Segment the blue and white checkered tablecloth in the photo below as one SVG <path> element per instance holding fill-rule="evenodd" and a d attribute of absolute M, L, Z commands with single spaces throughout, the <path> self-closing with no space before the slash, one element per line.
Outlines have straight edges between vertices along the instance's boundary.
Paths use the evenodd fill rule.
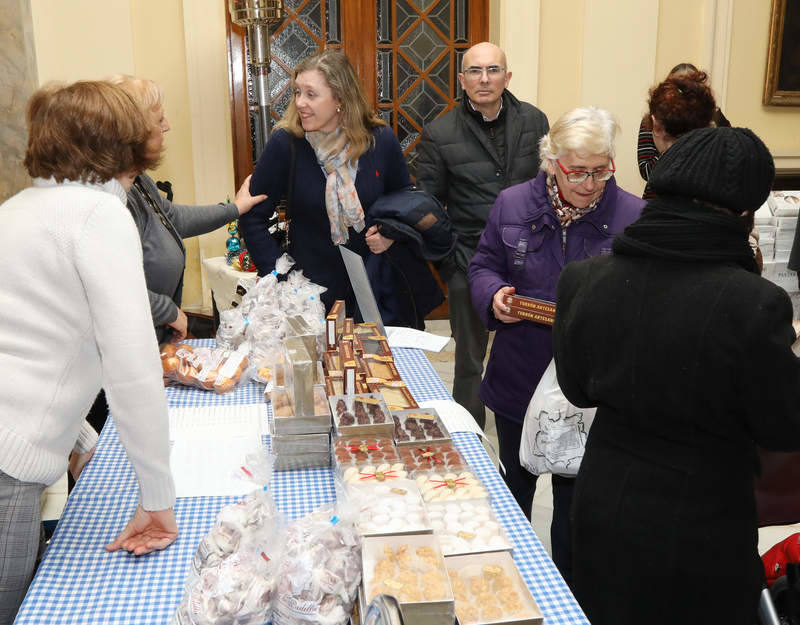
<path fill-rule="evenodd" d="M 185 576 L 200 539 L 212 527 L 217 512 L 237 497 L 180 498 L 174 508 L 181 534 L 175 544 L 163 551 L 137 557 L 123 552 L 108 553 L 103 549 L 122 529 L 134 510 L 138 500 L 136 479 L 118 437 L 110 418 L 102 434 L 94 457 L 71 494 L 56 531 L 14 625 L 167 625 L 182 595 Z M 491 492 L 493 509 L 514 546 L 514 558 L 549 625 L 589 624 L 578 605 L 474 433 L 453 433 L 457 446 Z M 335 499 L 332 471 L 326 468 L 276 472 L 272 486 L 276 503 L 291 521 Z M 420 350 L 394 349 L 395 362 L 416 400 L 450 399 L 449 393 L 424 355 Z M 263 385 L 252 382 L 224 395 L 183 387 L 167 388 L 169 407 L 253 404 L 263 402 Z M 196 341 L 207 346 L 212 341 Z"/>

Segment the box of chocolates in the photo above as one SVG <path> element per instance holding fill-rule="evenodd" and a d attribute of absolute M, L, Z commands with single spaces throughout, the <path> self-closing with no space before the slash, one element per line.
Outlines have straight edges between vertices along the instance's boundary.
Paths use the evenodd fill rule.
<path fill-rule="evenodd" d="M 439 472 L 415 473 L 414 478 L 426 502 L 449 500 L 474 499 L 485 499 L 489 497 L 488 491 L 479 479 L 471 471 L 466 470 L 458 472 Z"/>
<path fill-rule="evenodd" d="M 333 454 L 337 463 L 343 469 L 350 466 L 363 465 L 381 465 L 387 463 L 392 464 L 399 463 L 400 459 L 393 441 L 390 437 L 378 437 L 347 436 L 334 439 Z"/>
<path fill-rule="evenodd" d="M 453 443 L 438 443 L 397 447 L 400 458 L 410 472 L 417 471 L 460 471 L 467 469 L 467 463 Z"/>
<path fill-rule="evenodd" d="M 365 537 L 362 546 L 362 576 L 366 604 L 379 594 L 388 594 L 396 597 L 399 602 L 404 622 L 416 625 L 452 625 L 455 617 L 455 610 L 453 594 L 438 541 L 431 534 L 398 536 Z"/>
<path fill-rule="evenodd" d="M 328 399 L 333 418 L 335 428 L 338 435 L 343 437 L 358 436 L 370 436 L 392 438 L 393 424 L 388 407 L 379 394 L 374 393 L 362 394 L 332 396 Z"/>
<path fill-rule="evenodd" d="M 442 551 L 445 556 L 494 551 L 511 550 L 512 546 L 491 508 L 488 499 L 442 499 L 427 502 L 425 506 L 430 524 L 440 543 Z"/>
<path fill-rule="evenodd" d="M 413 480 L 402 479 L 388 482 L 347 483 L 348 496 L 359 508 L 358 530 L 365 536 L 379 535 L 432 533 L 431 527 L 427 517 L 419 490 Z"/>
<path fill-rule="evenodd" d="M 392 417 L 394 424 L 394 438 L 397 446 L 416 445 L 423 443 L 438 443 L 451 442 L 451 436 L 438 414 L 434 408 L 414 408 L 416 409 L 392 410 Z"/>
<path fill-rule="evenodd" d="M 455 599 L 455 611 L 460 625 L 539 625 L 544 622 L 544 617 L 524 581 L 509 552 L 450 556 L 446 558 L 447 571 Z"/>

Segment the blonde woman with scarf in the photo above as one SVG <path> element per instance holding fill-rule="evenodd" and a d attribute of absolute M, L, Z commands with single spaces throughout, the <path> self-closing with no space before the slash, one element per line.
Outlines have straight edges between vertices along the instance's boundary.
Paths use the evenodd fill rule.
<path fill-rule="evenodd" d="M 292 157 L 295 161 L 293 193 L 290 209 L 289 253 L 306 276 L 327 289 L 322 297 L 327 309 L 337 299 L 345 299 L 349 316 L 355 312 L 355 300 L 338 246 L 343 245 L 365 258 L 387 251 L 394 242 L 379 233 L 376 226 L 369 226 L 369 207 L 383 195 L 412 185 L 401 147 L 393 131 L 369 107 L 354 69 L 345 55 L 337 50 L 326 50 L 302 61 L 293 71 L 294 96 L 261 155 L 252 177 L 251 194 L 266 194 L 269 198 L 240 218 L 241 231 L 260 276 L 271 272 L 281 251 L 265 226 L 281 196 L 288 191 Z"/>

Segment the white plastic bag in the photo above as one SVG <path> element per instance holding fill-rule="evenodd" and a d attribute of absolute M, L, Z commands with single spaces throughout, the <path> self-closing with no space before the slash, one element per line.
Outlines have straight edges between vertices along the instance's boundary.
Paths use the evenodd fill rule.
<path fill-rule="evenodd" d="M 519 454 L 522 466 L 532 473 L 539 475 L 549 473 L 570 477 L 577 475 L 584 452 L 587 436 L 597 408 L 578 408 L 568 402 L 558 384 L 554 359 L 550 361 L 531 399 L 525 416 Z"/>

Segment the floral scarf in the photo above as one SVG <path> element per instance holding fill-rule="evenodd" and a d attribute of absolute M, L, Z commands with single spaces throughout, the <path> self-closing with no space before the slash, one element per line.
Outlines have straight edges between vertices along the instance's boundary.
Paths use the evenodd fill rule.
<path fill-rule="evenodd" d="M 318 161 L 326 175 L 325 204 L 331 228 L 331 240 L 335 246 L 348 242 L 348 228 L 352 227 L 359 233 L 365 228 L 364 213 L 354 183 L 357 172 L 357 161 L 349 162 L 350 147 L 344 134 L 340 128 L 330 133 L 315 131 L 306 133 L 305 137 L 314 150 Z"/>
<path fill-rule="evenodd" d="M 555 176 L 548 176 L 546 183 L 547 190 L 551 203 L 558 218 L 563 231 L 573 222 L 594 210 L 602 197 L 602 195 L 592 202 L 585 208 L 577 208 L 568 203 L 563 197 L 558 187 Z"/>

